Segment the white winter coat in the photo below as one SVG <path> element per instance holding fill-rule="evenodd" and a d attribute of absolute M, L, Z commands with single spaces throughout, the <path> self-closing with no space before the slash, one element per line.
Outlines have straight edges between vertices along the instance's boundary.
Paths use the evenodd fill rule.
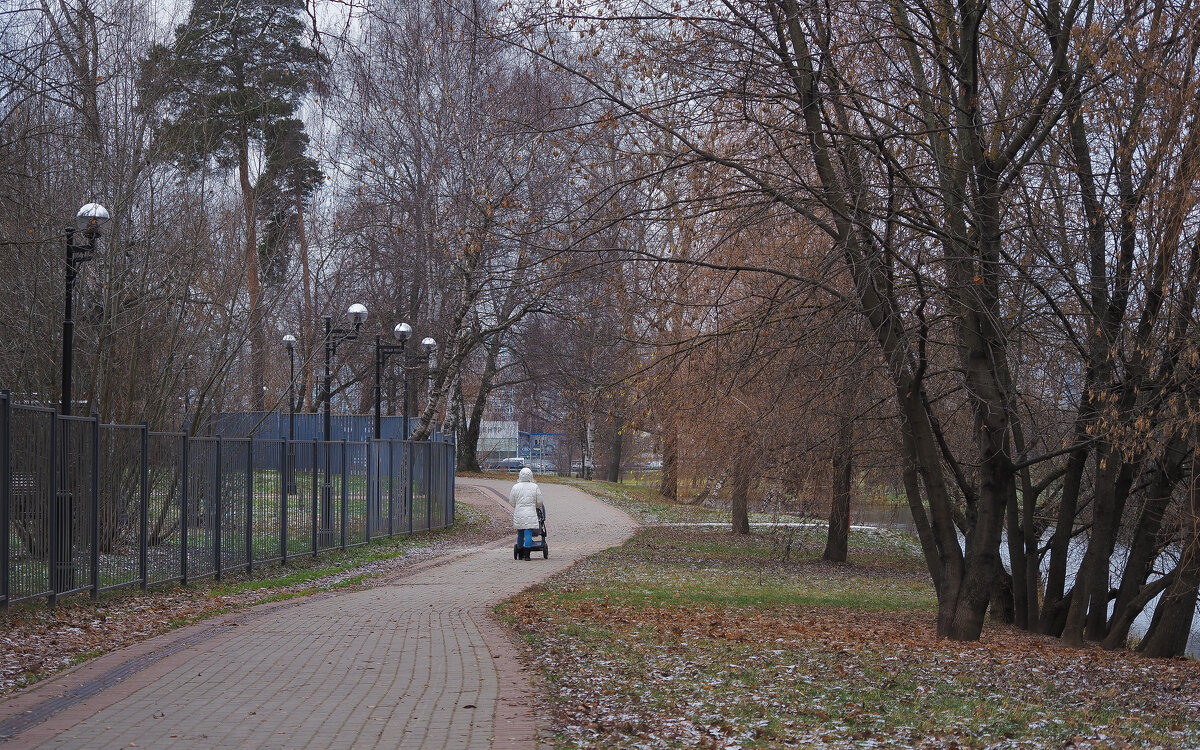
<path fill-rule="evenodd" d="M 528 467 L 520 470 L 518 483 L 514 484 L 510 492 L 510 501 L 514 508 L 513 519 L 513 529 L 538 529 L 539 525 L 536 509 L 543 506 L 542 495 L 539 487 L 533 480 L 533 473 Z"/>

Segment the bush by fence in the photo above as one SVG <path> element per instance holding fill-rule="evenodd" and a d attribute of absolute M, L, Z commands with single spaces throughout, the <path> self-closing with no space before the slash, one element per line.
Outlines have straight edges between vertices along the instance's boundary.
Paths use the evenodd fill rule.
<path fill-rule="evenodd" d="M 265 563 L 365 543 L 375 538 L 449 526 L 454 520 L 454 445 L 440 440 L 414 442 L 397 439 L 338 441 L 208 437 L 152 431 L 145 426 L 107 425 L 94 418 L 62 416 L 50 409 L 15 404 L 0 392 L 0 529 L 0 606 L 43 596 L 52 603 L 59 597 L 88 591 L 95 599 L 104 591 L 215 576 Z"/>

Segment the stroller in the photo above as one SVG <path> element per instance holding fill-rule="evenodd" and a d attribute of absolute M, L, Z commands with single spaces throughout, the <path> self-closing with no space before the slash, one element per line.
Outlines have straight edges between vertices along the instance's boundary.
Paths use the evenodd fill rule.
<path fill-rule="evenodd" d="M 523 559 L 528 560 L 532 552 L 540 551 L 543 555 L 543 559 L 548 559 L 548 545 L 546 541 L 545 512 L 543 507 L 537 507 L 537 514 L 540 527 L 532 530 L 532 540 L 531 545 L 523 550 L 519 544 L 514 544 L 513 552 L 515 560 Z"/>

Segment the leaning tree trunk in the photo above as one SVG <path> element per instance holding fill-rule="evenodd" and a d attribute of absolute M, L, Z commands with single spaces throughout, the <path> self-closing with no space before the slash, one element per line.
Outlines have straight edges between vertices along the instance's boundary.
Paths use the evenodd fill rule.
<path fill-rule="evenodd" d="M 1062 483 L 1058 512 L 1049 546 L 1049 560 L 1045 593 L 1039 620 L 1038 631 L 1044 634 L 1058 636 L 1063 632 L 1070 601 L 1066 587 L 1066 578 L 1072 538 L 1076 520 L 1083 475 L 1090 453 L 1088 448 L 1073 450 L 1069 455 Z M 1086 436 L 1085 420 L 1082 415 L 1077 419 L 1074 435 L 1075 444 L 1081 443 Z"/>
<path fill-rule="evenodd" d="M 1200 539 L 1193 529 L 1186 542 L 1182 558 L 1177 568 L 1178 573 L 1162 595 L 1145 638 L 1139 648 L 1140 652 L 1149 657 L 1175 657 L 1184 653 L 1190 634 L 1200 586 Z"/>
<path fill-rule="evenodd" d="M 1200 587 L 1200 490 L 1194 468 L 1200 461 L 1200 447 L 1193 451 L 1193 471 L 1189 493 L 1189 513 L 1185 512 L 1183 522 L 1185 528 L 1181 544 L 1180 560 L 1172 574 L 1176 577 L 1162 594 L 1147 634 L 1139 649 L 1145 655 L 1153 657 L 1173 657 L 1184 653 L 1189 638 Z"/>
<path fill-rule="evenodd" d="M 1115 497 L 1119 458 L 1110 445 L 1101 444 L 1096 452 L 1097 468 L 1092 506 L 1092 524 L 1087 547 L 1074 584 L 1074 591 L 1061 636 L 1065 644 L 1078 647 L 1084 645 L 1085 635 L 1095 640 L 1103 639 L 1108 609 L 1108 598 L 1111 549 L 1118 521 Z"/>
<path fill-rule="evenodd" d="M 1158 537 L 1176 485 L 1182 478 L 1183 464 L 1187 454 L 1182 438 L 1177 435 L 1170 440 L 1152 473 L 1152 478 L 1145 493 L 1146 498 L 1139 516 L 1113 609 L 1113 616 L 1102 645 L 1108 649 L 1125 647 L 1132 621 L 1148 603 L 1149 599 L 1142 600 L 1145 586 L 1159 553 Z"/>

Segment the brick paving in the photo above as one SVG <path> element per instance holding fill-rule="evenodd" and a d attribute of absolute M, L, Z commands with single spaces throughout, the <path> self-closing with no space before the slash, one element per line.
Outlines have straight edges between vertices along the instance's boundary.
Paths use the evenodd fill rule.
<path fill-rule="evenodd" d="M 635 527 L 629 517 L 570 488 L 544 484 L 550 560 L 513 561 L 511 537 L 367 589 L 307 599 L 229 620 L 225 633 L 170 656 L 160 667 L 96 695 L 7 741 L 6 746 L 65 748 L 95 747 L 246 748 L 528 748 L 535 739 L 532 708 L 536 701 L 501 631 L 488 619 L 491 606 L 592 553 L 624 541 Z M 37 686 L 0 708 L 0 718 L 65 693 L 57 678 Z M 507 494 L 508 482 L 460 479 L 494 494 Z"/>

